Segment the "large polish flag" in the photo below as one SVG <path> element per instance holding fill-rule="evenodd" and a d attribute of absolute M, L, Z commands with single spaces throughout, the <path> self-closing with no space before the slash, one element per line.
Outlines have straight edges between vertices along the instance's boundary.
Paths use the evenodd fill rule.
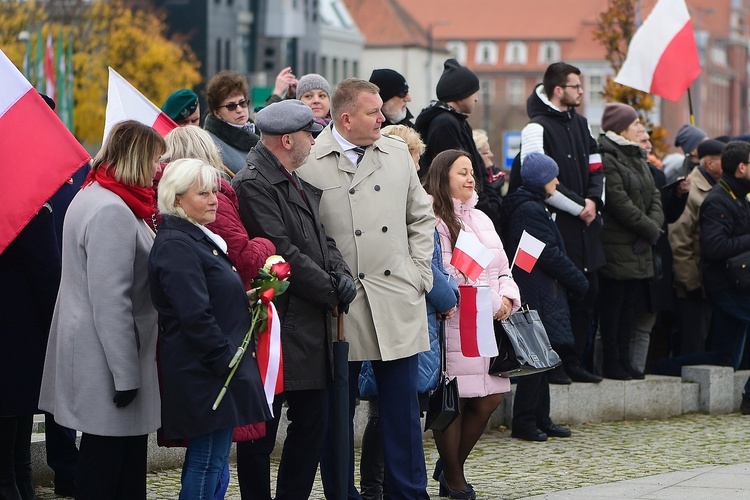
<path fill-rule="evenodd" d="M 0 151 L 2 155 L 0 170 L 2 177 L 0 184 L 0 199 L 2 206 L 0 213 L 0 254 L 5 249 L 41 208 L 66 181 L 89 160 L 90 156 L 4 53 L 0 50 L 0 130 Z"/>
<path fill-rule="evenodd" d="M 546 244 L 533 236 L 524 230 L 523 232 L 511 266 L 516 265 L 528 273 L 531 273 Z"/>
<path fill-rule="evenodd" d="M 474 234 L 460 230 L 452 255 L 450 263 L 457 269 L 463 273 L 472 280 L 476 280 L 486 268 L 494 258 L 492 251 L 485 247 Z"/>
<path fill-rule="evenodd" d="M 150 101 L 123 77 L 110 67 L 109 69 L 108 96 L 105 119 L 105 125 L 103 139 L 105 141 L 110 131 L 115 124 L 127 120 L 134 120 L 152 127 L 163 136 L 178 126 L 175 122 Z"/>
<path fill-rule="evenodd" d="M 648 17 L 638 29 L 630 42 L 626 59 L 615 79 L 617 83 L 660 96 L 672 101 L 677 101 L 686 91 L 701 72 L 699 56 L 689 12 L 684 0 L 659 0 Z"/>
<path fill-rule="evenodd" d="M 474 286 L 461 284 L 459 288 L 460 295 L 459 308 L 459 327 L 461 351 L 465 357 L 493 357 L 499 355 L 494 333 L 491 290 L 489 286 Z"/>

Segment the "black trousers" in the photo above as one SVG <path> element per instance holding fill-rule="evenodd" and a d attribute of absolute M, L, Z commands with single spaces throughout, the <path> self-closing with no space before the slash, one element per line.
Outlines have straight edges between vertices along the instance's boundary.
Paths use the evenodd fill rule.
<path fill-rule="evenodd" d="M 618 364 L 622 366 L 629 365 L 630 341 L 633 330 L 633 319 L 639 303 L 643 301 L 646 280 L 641 279 L 623 280 L 610 279 L 602 277 L 600 281 L 601 289 L 600 297 L 601 305 L 600 329 L 603 353 L 603 370 Z"/>
<path fill-rule="evenodd" d="M 53 415 L 45 412 L 45 440 L 46 458 L 48 466 L 54 471 L 54 481 L 56 486 L 73 484 L 75 480 L 75 473 L 78 454 L 78 450 L 76 446 L 76 431 L 62 426 L 55 421 Z"/>
<path fill-rule="evenodd" d="M 534 374 L 516 378 L 516 391 L 513 403 L 512 429 L 545 429 L 552 423 L 550 416 L 550 398 L 549 385 L 546 372 Z"/>
<path fill-rule="evenodd" d="M 593 345 L 594 345 L 591 326 L 594 318 L 597 306 L 597 300 L 599 293 L 599 281 L 597 272 L 584 273 L 589 283 L 589 288 L 583 299 L 571 299 L 568 303 L 570 311 L 572 332 L 575 342 L 575 351 L 581 365 L 590 370 L 593 368 Z M 570 361 L 563 360 L 567 367 Z"/>
<path fill-rule="evenodd" d="M 33 420 L 33 415 L 24 415 L 20 416 L 0 417 L 0 497 L 4 500 L 31 500 L 35 498 L 34 489 L 31 479 L 31 468 L 30 445 Z"/>
<path fill-rule="evenodd" d="M 277 480 L 275 500 L 305 500 L 309 498 L 315 479 L 324 441 L 328 415 L 328 389 L 289 391 L 276 396 L 273 406 L 275 419 L 266 422 L 266 436 L 259 440 L 237 443 L 237 471 L 242 500 L 271 500 L 270 469 L 270 457 L 275 445 L 282 405 L 285 399 L 288 404 L 287 417 L 289 421 L 286 438 L 284 442 Z"/>
<path fill-rule="evenodd" d="M 139 500 L 146 500 L 147 444 L 147 435 L 119 437 L 94 435 L 82 433 L 76 473 L 76 500 L 102 500 L 106 499 Z"/>

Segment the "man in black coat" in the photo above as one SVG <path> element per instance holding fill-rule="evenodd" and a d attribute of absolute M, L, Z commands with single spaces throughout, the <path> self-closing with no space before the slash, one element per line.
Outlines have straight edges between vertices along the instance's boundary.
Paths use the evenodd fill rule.
<path fill-rule="evenodd" d="M 294 171 L 304 163 L 314 142 L 311 134 L 323 129 L 313 121 L 312 110 L 299 100 L 285 100 L 266 107 L 256 115 L 256 124 L 261 132 L 261 140 L 247 156 L 247 164 L 232 181 L 238 196 L 241 217 L 250 237 L 266 237 L 273 242 L 279 254 L 292 265 L 289 290 L 276 300 L 282 322 L 281 331 L 284 372 L 284 392 L 274 400 L 274 420 L 267 422 L 267 436 L 261 440 L 238 444 L 238 476 L 243 498 L 270 499 L 270 454 L 273 450 L 283 400 L 287 400 L 289 425 L 280 463 L 275 499 L 309 498 L 322 450 L 328 416 L 328 389 L 332 379 L 331 310 L 338 306 L 339 312 L 346 312 L 356 293 L 350 271 L 333 240 L 325 235 L 319 216 L 321 191 L 297 177 Z"/>
<path fill-rule="evenodd" d="M 561 61 L 549 66 L 545 72 L 542 85 L 538 85 L 527 100 L 527 111 L 531 121 L 523 128 L 520 162 L 511 172 L 509 192 L 513 192 L 521 184 L 520 173 L 525 157 L 532 152 L 544 153 L 554 159 L 559 167 L 559 185 L 556 194 L 546 200 L 562 236 L 568 256 L 589 280 L 589 288 L 585 298 L 570 299 L 571 322 L 575 341 L 575 351 L 560 353 L 564 368 L 560 367 L 549 374 L 551 383 L 568 383 L 572 380 L 582 382 L 600 382 L 601 378 L 590 373 L 583 367 L 592 361 L 588 355 L 585 363 L 580 363 L 587 348 L 588 335 L 594 315 L 595 300 L 598 294 L 597 270 L 605 264 L 603 247 L 600 240 L 602 223 L 599 211 L 603 205 L 604 176 L 597 144 L 592 136 L 587 120 L 574 110 L 582 103 L 583 91 L 579 69 Z"/>
<path fill-rule="evenodd" d="M 689 354 L 675 358 L 661 360 L 656 366 L 656 373 L 679 375 L 682 366 L 704 364 L 739 367 L 750 323 L 750 291 L 737 288 L 732 281 L 732 277 L 726 267 L 727 260 L 750 250 L 750 202 L 747 197 L 750 192 L 750 144 L 741 140 L 728 143 L 721 156 L 722 176 L 706 197 L 700 209 L 700 241 L 703 288 L 714 306 L 712 321 L 712 351 Z M 744 388 L 741 409 L 743 414 L 750 414 L 750 379 Z"/>
<path fill-rule="evenodd" d="M 474 110 L 478 100 L 479 79 L 469 68 L 462 66 L 454 59 L 447 59 L 444 64 L 444 70 L 436 87 L 437 101 L 432 101 L 420 113 L 415 122 L 415 129 L 421 136 L 426 145 L 426 149 L 420 160 L 419 178 L 424 178 L 434 157 L 445 150 L 456 149 L 466 151 L 471 156 L 474 176 L 479 197 L 476 207 L 490 217 L 498 234 L 501 229 L 500 211 L 501 207 L 501 198 L 499 192 L 490 185 L 483 158 L 479 152 L 474 141 L 472 128 L 468 121 L 468 117 Z"/>

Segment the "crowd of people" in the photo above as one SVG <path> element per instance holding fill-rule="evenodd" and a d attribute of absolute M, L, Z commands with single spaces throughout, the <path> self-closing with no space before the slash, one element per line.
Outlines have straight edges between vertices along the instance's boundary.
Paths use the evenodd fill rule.
<path fill-rule="evenodd" d="M 161 109 L 179 125 L 163 138 L 152 128 L 129 119 L 114 126 L 93 162 L 49 201 L 0 257 L 0 274 L 18 285 L 0 303 L 13 335 L 0 336 L 0 367 L 10 397 L 0 400 L 0 498 L 33 500 L 29 445 L 33 413 L 46 412 L 48 462 L 55 472 L 55 492 L 78 498 L 146 499 L 147 437 L 157 432 L 159 445 L 185 447 L 180 499 L 222 499 L 228 486 L 230 446 L 237 442 L 237 474 L 243 499 L 308 499 L 319 467 L 326 498 L 336 498 L 344 469 L 349 499 L 429 499 L 421 420 L 441 376 L 441 355 L 445 355 L 445 376 L 458 382 L 461 413 L 445 430 L 432 430 L 440 459 L 429 467 L 443 498 L 476 499 L 466 461 L 492 415 L 514 382 L 512 437 L 532 441 L 571 437 L 572 431 L 550 420 L 550 385 L 644 378 L 647 372 L 679 376 L 681 367 L 697 363 L 741 367 L 750 320 L 748 278 L 726 262 L 750 250 L 750 142 L 709 137 L 688 124 L 675 135 L 681 161 L 654 158 L 648 133 L 635 109 L 619 102 L 605 105 L 598 139 L 578 109 L 584 95 L 579 68 L 560 62 L 550 65 L 526 102 L 530 122 L 523 128 L 521 150 L 509 172 L 495 165 L 487 131 L 473 130 L 468 120 L 478 101 L 479 79 L 470 69 L 448 58 L 433 100 L 414 118 L 407 80 L 393 69 L 376 69 L 368 80 L 348 78 L 333 88 L 323 76 L 282 70 L 264 108 L 251 110 L 247 78 L 234 71 L 220 71 L 206 83 L 207 112 L 201 123 L 200 96 L 186 88 L 172 93 Z M 484 287 L 496 329 L 525 303 L 537 311 L 562 364 L 550 371 L 510 379 L 488 373 L 491 358 L 464 354 L 459 306 L 464 287 Z M 267 259 L 277 253 L 291 266 L 290 289 L 276 298 L 283 358 L 283 389 L 269 402 L 255 351 L 234 363 L 252 320 L 247 294 Z M 344 430 L 332 425 L 335 316 L 342 316 L 348 342 L 348 424 Z M 491 253 L 492 259 L 474 280 L 457 267 L 453 258 L 459 236 L 467 232 Z M 356 400 L 370 404 L 357 479 L 354 474 L 353 425 Z M 530 272 L 512 265 L 524 232 L 545 244 Z M 275 485 L 271 483 L 271 457 L 282 411 L 289 421 Z M 332 444 L 341 431 L 349 435 L 348 460 L 337 461 Z M 750 380 L 740 409 L 750 414 Z M 217 406 L 215 399 L 223 385 L 227 391 Z M 77 450 L 74 431 L 83 433 Z"/>

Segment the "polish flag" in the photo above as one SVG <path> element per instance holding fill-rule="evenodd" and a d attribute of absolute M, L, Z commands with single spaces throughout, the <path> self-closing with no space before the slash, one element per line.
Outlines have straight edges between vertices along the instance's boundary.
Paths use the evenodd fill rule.
<path fill-rule="evenodd" d="M 459 288 L 460 295 L 459 308 L 459 321 L 460 343 L 463 356 L 468 357 L 493 357 L 499 355 L 494 333 L 491 290 L 489 286 L 474 286 L 462 284 Z"/>
<path fill-rule="evenodd" d="M 0 80 L 2 84 L 0 94 L 0 150 L 2 154 L 0 192 L 3 207 L 0 211 L 0 254 L 4 250 L 56 191 L 80 168 L 90 159 L 89 155 L 4 53 L 0 49 Z M 43 148 L 38 142 L 43 137 Z"/>
<path fill-rule="evenodd" d="M 109 71 L 108 96 L 103 141 L 105 141 L 111 129 L 115 124 L 127 120 L 134 120 L 152 127 L 163 136 L 173 129 L 178 125 L 120 75 L 110 67 Z"/>
<path fill-rule="evenodd" d="M 677 101 L 686 91 L 701 72 L 699 56 L 689 12 L 684 0 L 659 0 L 648 17 L 637 30 L 630 42 L 626 59 L 615 79 L 617 83 L 660 96 L 672 101 Z"/>
<path fill-rule="evenodd" d="M 528 233 L 524 230 L 521 237 L 511 268 L 516 265 L 528 273 L 530 274 L 545 246 L 545 243 Z"/>
<path fill-rule="evenodd" d="M 594 154 L 589 154 L 589 172 L 596 172 L 601 171 L 603 167 L 602 162 L 601 154 L 598 153 Z"/>
<path fill-rule="evenodd" d="M 56 98 L 56 70 L 54 60 L 54 54 L 51 33 L 47 38 L 44 65 L 44 70 L 46 82 L 45 94 L 55 101 Z"/>
<path fill-rule="evenodd" d="M 460 231 L 453 252 L 450 263 L 457 269 L 463 273 L 471 280 L 476 280 L 490 263 L 494 257 L 493 252 L 484 246 L 474 234 L 461 230 Z"/>

